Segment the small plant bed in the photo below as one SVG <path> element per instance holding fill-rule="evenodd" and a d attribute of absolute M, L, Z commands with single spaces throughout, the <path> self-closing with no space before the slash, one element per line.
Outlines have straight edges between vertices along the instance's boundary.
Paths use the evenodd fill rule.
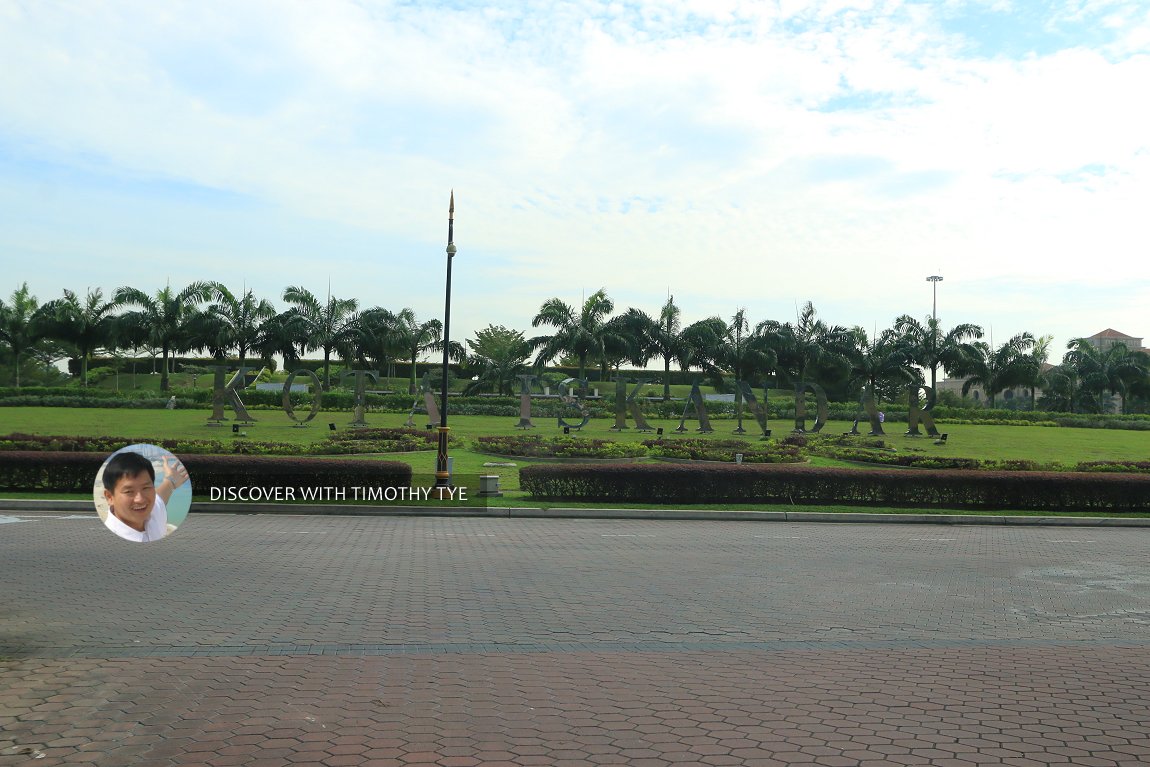
<path fill-rule="evenodd" d="M 809 448 L 813 453 L 826 448 L 841 447 L 859 448 L 873 450 L 893 450 L 883 437 L 859 434 L 793 433 L 786 436 L 781 440 L 781 444 L 805 448 Z"/>
<path fill-rule="evenodd" d="M 647 447 L 643 444 L 568 436 L 549 438 L 533 435 L 515 435 L 511 436 L 482 436 L 475 439 L 477 451 L 501 456 L 551 459 L 620 459 L 645 457 L 648 453 Z"/>
<path fill-rule="evenodd" d="M 819 456 L 853 462 L 864 463 L 906 468 L 1005 471 L 1031 471 L 1058 470 L 1062 467 L 1041 464 L 1028 460 L 986 460 L 959 457 L 913 454 L 851 448 L 822 448 L 811 451 Z"/>
<path fill-rule="evenodd" d="M 751 443 L 739 440 L 688 439 L 645 440 L 642 444 L 647 447 L 652 457 L 681 460 L 724 462 L 734 462 L 737 454 L 741 454 L 743 463 L 797 463 L 804 460 L 803 450 L 798 446 L 778 443 Z"/>
<path fill-rule="evenodd" d="M 305 452 L 316 454 L 347 454 L 411 452 L 436 449 L 438 445 L 438 433 L 433 430 L 421 430 L 406 428 L 372 428 L 348 429 L 331 435 L 325 440 L 312 444 Z M 460 441 L 458 437 L 449 436 L 449 446 L 460 446 Z"/>

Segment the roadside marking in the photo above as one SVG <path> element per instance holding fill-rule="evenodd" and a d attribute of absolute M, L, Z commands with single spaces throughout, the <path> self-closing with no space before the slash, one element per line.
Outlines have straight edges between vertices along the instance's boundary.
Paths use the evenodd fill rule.
<path fill-rule="evenodd" d="M 1054 543 L 1095 543 L 1095 540 L 1064 539 L 1047 539 L 1047 542 Z"/>
<path fill-rule="evenodd" d="M 17 515 L 0 515 L 0 523 L 6 523 L 46 519 L 55 520 L 82 520 L 93 521 L 93 515 L 32 515 L 21 514 Z"/>
<path fill-rule="evenodd" d="M 767 535 L 754 535 L 753 537 L 757 538 L 778 539 L 806 539 L 808 536 L 785 536 L 781 535 L 777 536 Z"/>

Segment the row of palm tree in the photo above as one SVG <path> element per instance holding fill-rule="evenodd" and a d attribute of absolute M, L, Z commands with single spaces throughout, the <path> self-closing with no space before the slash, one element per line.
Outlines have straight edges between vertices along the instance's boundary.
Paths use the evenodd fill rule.
<path fill-rule="evenodd" d="M 655 318 L 633 308 L 612 318 L 613 305 L 603 289 L 589 296 L 578 310 L 555 297 L 544 302 L 531 324 L 552 328 L 554 333 L 524 341 L 525 348 L 537 351 L 536 364 L 545 364 L 564 354 L 574 358 L 584 378 L 588 360 L 597 360 L 603 372 L 624 362 L 643 367 L 655 359 L 664 362 L 664 400 L 670 397 L 669 380 L 673 362 L 685 370 L 698 368 L 720 386 L 723 380 L 753 380 L 772 375 L 799 389 L 808 383 L 847 382 L 847 388 L 872 392 L 878 398 L 892 400 L 911 383 L 927 384 L 936 393 L 939 369 L 963 380 L 961 392 L 965 398 L 975 387 L 984 391 L 992 408 L 1001 392 L 1022 387 L 1033 393 L 1041 387 L 1064 393 L 1064 401 L 1048 396 L 1046 404 L 1053 408 L 1098 412 L 1104 409 L 1106 394 L 1119 394 L 1124 408 L 1130 397 L 1150 395 L 1150 356 L 1119 344 L 1104 351 L 1086 339 L 1073 340 L 1061 366 L 1047 366 L 1051 337 L 1019 333 L 997 347 L 982 340 L 982 328 L 969 322 L 946 328 L 932 315 L 921 321 L 907 314 L 896 318 L 892 327 L 870 337 L 862 327 L 831 326 L 819 319 L 811 302 L 804 305 L 793 323 L 767 320 L 752 327 L 742 308 L 727 321 L 714 316 L 683 327 L 679 308 L 671 296 Z"/>
<path fill-rule="evenodd" d="M 840 391 L 867 391 L 881 399 L 892 399 L 914 381 L 936 389 L 939 369 L 964 379 L 962 395 L 981 387 L 993 407 L 998 393 L 1017 387 L 1047 389 L 1045 406 L 1067 410 L 1100 411 L 1108 396 L 1146 396 L 1150 364 L 1145 354 L 1117 345 L 1103 352 L 1084 338 L 1073 341 L 1061 365 L 1046 370 L 1050 339 L 1021 333 L 996 348 L 982 340 L 982 328 L 967 322 L 946 330 L 935 317 L 898 316 L 889 328 L 870 336 L 863 328 L 827 324 L 807 302 L 791 323 L 767 320 L 753 324 L 741 308 L 728 320 L 715 316 L 684 325 L 680 308 L 670 296 L 655 317 L 634 307 L 615 315 L 615 304 L 602 288 L 574 307 L 555 297 L 544 302 L 530 323 L 545 333 L 528 339 L 518 330 L 488 325 L 464 345 L 452 343 L 448 357 L 466 364 L 472 379 L 466 391 L 512 392 L 517 376 L 556 362 L 577 366 L 579 379 L 586 378 L 589 363 L 599 367 L 601 381 L 615 368 L 663 363 L 663 399 L 669 399 L 672 367 L 699 371 L 719 387 L 738 381 L 762 381 L 769 377 L 800 390 L 808 384 L 837 385 Z M 107 300 L 98 288 L 81 297 L 71 291 L 41 306 L 24 284 L 0 305 L 0 340 L 13 359 L 18 387 L 21 358 L 54 344 L 70 349 L 81 362 L 81 380 L 87 382 L 88 362 L 99 350 L 150 349 L 161 358 L 161 390 L 170 389 L 171 358 L 178 352 L 205 351 L 217 359 L 281 356 L 289 367 L 310 352 L 323 352 L 323 386 L 330 388 L 331 358 L 384 370 L 397 361 L 410 362 L 409 391 L 417 389 L 417 363 L 428 354 L 443 351 L 442 324 L 436 319 L 420 321 L 410 307 L 394 312 L 378 306 L 361 311 L 356 299 L 320 298 L 300 285 L 283 290 L 284 311 L 246 289 L 235 295 L 219 282 L 195 282 L 178 291 L 168 285 L 151 295 L 133 287 L 120 287 Z"/>
<path fill-rule="evenodd" d="M 87 384 L 89 361 L 100 351 L 110 352 L 118 349 L 151 350 L 161 358 L 161 390 L 169 391 L 174 353 L 204 351 L 221 360 L 234 353 L 242 364 L 253 353 L 261 357 L 282 356 L 288 365 L 297 362 L 309 351 L 323 352 L 323 386 L 330 388 L 331 356 L 388 366 L 398 360 L 412 362 L 411 389 L 416 383 L 415 365 L 424 354 L 441 348 L 441 325 L 437 319 L 420 322 L 408 307 L 396 313 L 377 307 L 359 313 L 357 300 L 329 296 L 321 300 L 304 287 L 292 286 L 282 292 L 287 309 L 279 313 L 270 302 L 247 290 L 235 295 L 218 282 L 195 282 L 178 291 L 167 285 L 152 295 L 130 286 L 120 287 L 107 299 L 101 289 L 89 290 L 84 298 L 67 289 L 62 298 L 40 305 L 24 284 L 13 293 L 10 303 L 0 302 L 0 339 L 12 353 L 17 387 L 22 358 L 31 349 L 52 341 L 65 344 L 80 361 L 80 380 Z"/>

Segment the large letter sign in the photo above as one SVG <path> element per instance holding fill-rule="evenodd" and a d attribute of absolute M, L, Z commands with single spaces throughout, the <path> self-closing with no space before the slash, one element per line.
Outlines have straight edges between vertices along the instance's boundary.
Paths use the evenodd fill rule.
<path fill-rule="evenodd" d="M 860 407 L 867 417 L 871 428 L 869 436 L 885 435 L 877 408 L 873 388 L 868 384 L 864 389 L 860 401 Z M 851 434 L 858 434 L 858 425 L 860 418 L 856 413 L 856 417 L 852 426 Z"/>
<path fill-rule="evenodd" d="M 536 428 L 531 419 L 531 397 L 532 385 L 538 381 L 538 377 L 530 374 L 525 374 L 517 376 L 521 382 L 520 401 L 520 418 L 515 428 Z"/>
<path fill-rule="evenodd" d="M 935 397 L 933 389 L 928 386 L 911 385 L 908 394 L 908 425 L 907 436 L 922 436 L 918 427 L 920 420 L 925 427 L 929 436 L 937 437 L 940 433 L 937 429 L 931 413 L 935 403 Z M 927 405 L 923 408 L 919 409 L 919 395 L 920 391 L 926 392 Z"/>
<path fill-rule="evenodd" d="M 378 383 L 379 375 L 377 371 L 359 370 L 352 370 L 342 372 L 340 379 L 341 385 L 348 375 L 354 376 L 355 386 L 355 407 L 353 420 L 349 425 L 359 427 L 364 427 L 368 425 L 365 420 L 365 393 L 366 379 L 370 377 L 374 382 Z"/>
<path fill-rule="evenodd" d="M 749 383 L 744 381 L 737 381 L 736 386 L 743 402 L 747 403 L 756 420 L 760 426 L 764 438 L 768 436 L 768 430 L 767 426 L 768 416 L 766 409 L 767 391 L 764 386 L 764 402 L 760 404 L 755 396 Z M 734 433 L 745 433 L 742 424 L 740 411 L 739 425 Z"/>
<path fill-rule="evenodd" d="M 425 373 L 422 378 L 420 388 L 425 409 L 428 417 L 428 421 L 426 425 L 428 429 L 432 428 L 438 424 L 440 420 L 439 410 L 431 386 L 429 377 L 430 373 Z M 418 409 L 419 401 L 417 398 L 413 403 L 412 407 L 405 425 L 410 428 L 414 428 L 414 416 Z"/>
<path fill-rule="evenodd" d="M 236 420 L 245 422 L 254 423 L 255 419 L 251 417 L 236 390 L 236 385 L 243 380 L 244 373 L 255 368 L 240 366 L 234 376 L 225 384 L 224 379 L 227 368 L 224 364 L 210 366 L 214 372 L 213 412 L 209 419 L 215 426 L 228 419 L 224 414 L 224 405 L 229 403 L 235 414 Z"/>
<path fill-rule="evenodd" d="M 795 386 L 795 424 L 794 433 L 806 433 L 806 409 L 805 394 L 808 389 L 816 394 L 816 404 L 817 410 L 816 419 L 811 431 L 815 433 L 820 432 L 829 417 L 829 409 L 825 392 L 821 386 L 812 382 L 802 382 Z"/>
<path fill-rule="evenodd" d="M 304 426 L 316 417 L 320 409 L 322 400 L 322 385 L 320 379 L 314 371 L 307 369 L 301 369 L 291 373 L 284 384 L 282 392 L 282 404 L 285 412 L 291 420 L 295 421 L 297 426 Z M 307 416 L 301 421 L 296 415 L 290 399 L 291 387 L 297 375 L 306 375 L 311 379 L 313 396 L 311 410 Z"/>
<path fill-rule="evenodd" d="M 615 424 L 610 430 L 617 431 L 627 429 L 627 415 L 628 409 L 636 423 L 636 428 L 640 431 L 648 431 L 652 430 L 640 408 L 637 397 L 643 386 L 647 383 L 647 379 L 638 379 L 635 387 L 628 397 L 626 389 L 628 380 L 624 377 L 620 376 L 614 379 L 616 383 L 616 402 L 615 406 L 616 416 Z"/>
<path fill-rule="evenodd" d="M 566 378 L 559 383 L 560 397 L 562 403 L 566 406 L 571 406 L 577 408 L 581 421 L 577 424 L 568 423 L 561 413 L 558 417 L 558 426 L 567 428 L 580 429 L 588 424 L 590 416 L 583 402 L 588 383 L 587 379 Z M 572 389 L 572 383 L 578 384 L 578 389 Z"/>
<path fill-rule="evenodd" d="M 705 406 L 705 402 L 700 390 L 699 384 L 697 380 L 693 382 L 691 392 L 684 407 L 679 426 L 674 430 L 679 433 L 687 431 L 685 424 L 689 411 L 693 406 L 699 425 L 696 431 L 703 433 L 709 433 L 713 432 Z"/>

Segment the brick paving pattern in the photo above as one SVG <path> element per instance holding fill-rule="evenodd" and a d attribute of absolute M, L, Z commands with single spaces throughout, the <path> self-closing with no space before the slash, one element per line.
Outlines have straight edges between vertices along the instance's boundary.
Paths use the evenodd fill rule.
<path fill-rule="evenodd" d="M 1145 765 L 1150 759 L 1150 530 L 712 522 L 199 516 L 162 544 L 122 544 L 92 518 L 0 511 L 0 765 L 347 765 L 390 766 L 673 765 Z"/>

